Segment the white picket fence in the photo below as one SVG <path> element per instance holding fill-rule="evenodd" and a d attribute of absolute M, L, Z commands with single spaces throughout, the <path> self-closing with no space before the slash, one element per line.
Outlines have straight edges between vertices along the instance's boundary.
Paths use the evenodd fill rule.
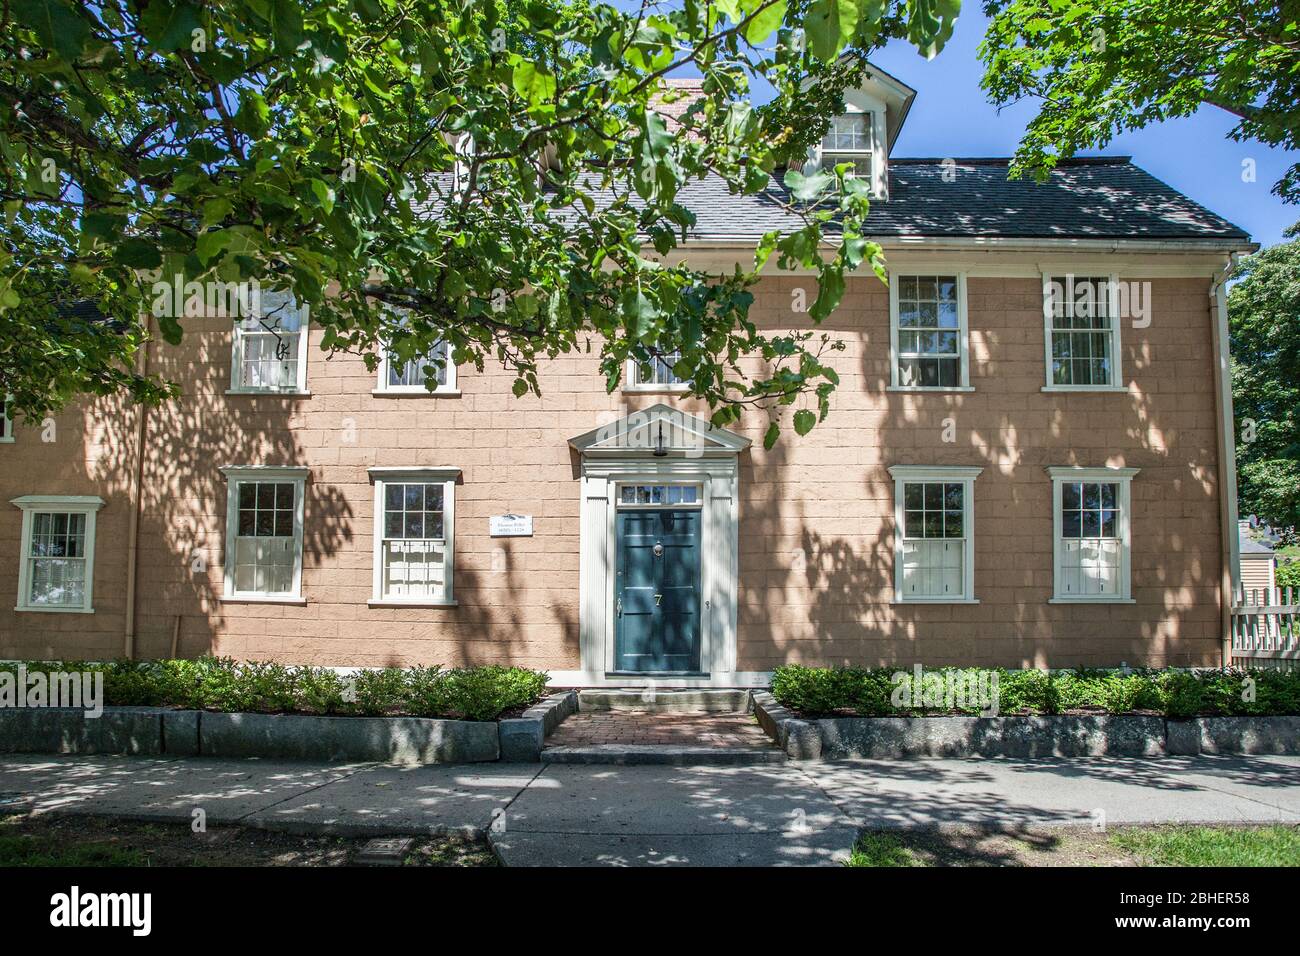
<path fill-rule="evenodd" d="M 1300 665 L 1300 589 L 1286 588 L 1239 590 L 1232 612 L 1232 666 L 1239 667 L 1294 669 Z"/>

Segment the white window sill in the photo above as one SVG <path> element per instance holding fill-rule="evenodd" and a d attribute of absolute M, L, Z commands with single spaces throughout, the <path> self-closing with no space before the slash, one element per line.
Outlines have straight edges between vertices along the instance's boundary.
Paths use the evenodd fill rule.
<path fill-rule="evenodd" d="M 60 613 L 93 614 L 94 608 L 68 607 L 44 606 L 17 606 L 13 609 L 17 612 L 24 613 L 34 612 L 37 613 Z"/>
<path fill-rule="evenodd" d="M 921 393 L 961 393 L 974 392 L 975 388 L 971 386 L 948 387 L 936 386 L 932 387 L 920 386 L 903 386 L 891 385 L 886 387 L 886 392 Z"/>
<path fill-rule="evenodd" d="M 1137 604 L 1136 600 L 1129 598 L 1091 597 L 1054 597 L 1049 600 L 1048 604 Z"/>
<path fill-rule="evenodd" d="M 15 438 L 11 436 L 7 437 L 0 437 L 0 444 L 7 443 L 15 443 Z"/>
<path fill-rule="evenodd" d="M 421 600 L 377 599 L 372 599 L 367 602 L 368 607 L 428 608 L 451 607 L 457 607 L 459 603 L 455 600 L 440 601 L 431 599 Z"/>
<path fill-rule="evenodd" d="M 246 594 L 236 594 L 234 595 L 222 595 L 219 599 L 222 603 L 239 604 L 273 604 L 303 606 L 307 605 L 307 600 L 303 597 L 291 595 L 268 595 Z"/>
<path fill-rule="evenodd" d="M 684 394 L 689 392 L 689 385 L 685 384 L 678 385 L 628 385 L 623 387 L 622 392 L 633 394 Z"/>
<path fill-rule="evenodd" d="M 1040 390 L 1045 393 L 1126 393 L 1130 390 L 1125 386 L 1043 386 Z"/>
<path fill-rule="evenodd" d="M 375 389 L 370 392 L 372 396 L 384 398 L 425 398 L 460 397 L 462 393 L 459 389 L 439 389 L 431 392 L 423 388 L 405 390 L 399 389 Z"/>
<path fill-rule="evenodd" d="M 893 605 L 937 605 L 954 604 L 973 605 L 981 603 L 978 599 L 952 598 L 916 598 L 904 599 L 896 598 L 889 602 Z"/>
<path fill-rule="evenodd" d="M 256 396 L 279 397 L 309 397 L 312 393 L 308 390 L 284 390 L 262 389 L 236 389 L 232 388 L 225 391 L 226 396 Z"/>

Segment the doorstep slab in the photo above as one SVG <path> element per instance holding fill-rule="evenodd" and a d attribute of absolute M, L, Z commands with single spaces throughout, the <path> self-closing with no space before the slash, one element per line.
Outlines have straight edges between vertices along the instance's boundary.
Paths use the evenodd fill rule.
<path fill-rule="evenodd" d="M 786 754 L 773 747 L 755 748 L 700 747 L 665 745 L 611 744 L 595 744 L 583 746 L 556 746 L 545 748 L 541 753 L 541 762 L 559 764 L 577 764 L 702 766 L 745 766 L 779 764 L 786 762 Z"/>

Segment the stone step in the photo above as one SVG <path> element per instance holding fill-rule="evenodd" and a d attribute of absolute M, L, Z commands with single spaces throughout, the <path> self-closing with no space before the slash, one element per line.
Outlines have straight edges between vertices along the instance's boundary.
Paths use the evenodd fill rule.
<path fill-rule="evenodd" d="M 672 745 L 626 744 L 600 744 L 596 745 L 546 747 L 542 750 L 541 759 L 543 763 L 572 764 L 706 766 L 746 766 L 780 764 L 786 762 L 786 754 L 775 747 L 750 748 L 698 747 Z"/>
<path fill-rule="evenodd" d="M 588 689 L 579 691 L 578 712 L 620 711 L 719 713 L 747 713 L 750 709 L 750 692 L 746 689 L 670 689 L 642 688 L 638 689 Z"/>

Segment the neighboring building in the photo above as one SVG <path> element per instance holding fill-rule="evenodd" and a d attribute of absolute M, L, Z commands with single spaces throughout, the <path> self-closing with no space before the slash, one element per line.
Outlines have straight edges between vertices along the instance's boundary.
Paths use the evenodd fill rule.
<path fill-rule="evenodd" d="M 369 372 L 360 357 L 323 355 L 309 317 L 280 302 L 280 337 L 215 318 L 188 321 L 181 347 L 154 346 L 147 366 L 182 385 L 177 403 L 145 413 L 112 401 L 91 402 L 41 426 L 20 424 L 1 451 L 0 574 L 0 657 L 90 658 L 208 654 L 329 665 L 513 663 L 548 669 L 558 684 L 761 683 L 778 664 L 1211 665 L 1220 664 L 1236 538 L 1223 276 L 1232 255 L 1253 249 L 1245 233 L 1120 157 L 1064 161 L 1045 184 L 1007 180 L 1007 160 L 896 159 L 889 156 L 914 92 L 880 72 L 849 100 L 812 163 L 852 162 L 879 195 L 868 221 L 889 256 L 890 286 L 868 274 L 851 278 L 842 305 L 821 327 L 846 346 L 829 359 L 841 378 L 827 422 L 763 451 L 764 414 L 749 412 L 735 431 L 713 430 L 666 364 L 630 374 L 622 391 L 607 395 L 595 355 L 573 353 L 542 364 L 540 397 L 513 398 L 507 371 L 445 368 L 430 394 L 421 362 Z M 699 221 L 686 250 L 692 262 L 729 270 L 766 230 L 789 225 L 780 205 L 706 179 L 681 191 Z M 791 307 L 810 276 L 775 272 L 758 286 L 752 316 L 762 330 L 810 323 Z"/>
<path fill-rule="evenodd" d="M 1272 601 L 1270 597 L 1276 587 L 1276 556 L 1272 547 L 1265 542 L 1256 539 L 1249 534 L 1249 522 L 1242 519 L 1239 523 L 1240 551 L 1240 566 L 1239 581 L 1247 599 L 1245 603 L 1251 604 L 1260 603 L 1264 604 L 1281 603 Z M 1258 592 L 1265 598 L 1261 601 L 1255 601 L 1252 596 Z"/>

